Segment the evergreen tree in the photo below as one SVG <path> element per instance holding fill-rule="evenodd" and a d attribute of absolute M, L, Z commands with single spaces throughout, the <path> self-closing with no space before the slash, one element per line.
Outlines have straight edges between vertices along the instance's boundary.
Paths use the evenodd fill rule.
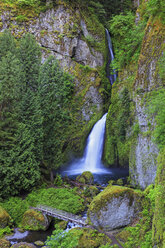
<path fill-rule="evenodd" d="M 38 87 L 38 80 L 39 70 L 41 62 L 41 51 L 39 46 L 32 34 L 27 33 L 22 39 L 21 38 L 20 45 L 18 51 L 18 57 L 21 62 L 23 71 L 24 71 L 24 78 L 23 78 L 25 85 L 25 91 L 29 88 L 34 91 L 36 91 Z"/>
<path fill-rule="evenodd" d="M 16 44 L 14 38 L 8 30 L 5 30 L 4 32 L 0 34 L 0 60 L 2 60 L 2 57 L 6 56 L 8 52 L 12 52 L 10 53 L 15 54 L 16 52 Z"/>
<path fill-rule="evenodd" d="M 8 150 L 13 146 L 14 140 L 14 135 L 15 131 L 17 128 L 17 103 L 19 99 L 19 85 L 21 84 L 22 72 L 20 69 L 20 64 L 17 58 L 9 52 L 6 56 L 7 57 L 3 57 L 1 62 L 0 63 L 0 69 L 1 67 L 0 74 L 0 150 Z"/>
<path fill-rule="evenodd" d="M 42 151 L 43 147 L 42 149 L 43 143 L 42 145 L 43 139 L 42 119 L 42 118 L 40 105 L 38 97 L 38 95 L 34 92 L 29 89 L 27 89 L 27 91 L 22 95 L 20 103 L 20 114 L 19 112 L 20 118 L 20 122 L 25 124 L 28 129 L 29 129 L 30 135 L 34 140 L 34 149 L 33 149 L 35 157 L 38 162 L 41 162 L 43 157 Z"/>
<path fill-rule="evenodd" d="M 1 184 L 0 187 L 0 196 L 5 197 L 9 196 L 10 195 L 15 195 L 21 192 L 22 191 L 27 191 L 31 190 L 32 187 L 38 184 L 40 177 L 40 172 L 39 167 L 34 155 L 34 141 L 28 129 L 25 124 L 19 124 L 19 127 L 17 131 L 15 145 L 8 153 L 9 156 L 7 157 L 5 166 L 2 166 L 0 173 Z"/>
<path fill-rule="evenodd" d="M 64 135 L 70 121 L 69 112 L 69 101 L 73 91 L 73 82 L 72 78 L 69 74 L 62 71 L 59 66 L 57 62 L 53 56 L 50 56 L 46 62 L 45 62 L 41 68 L 39 80 L 40 86 L 40 97 L 41 105 L 43 120 L 43 129 L 44 137 L 43 141 L 44 147 L 43 146 L 44 161 L 51 173 L 51 169 L 59 166 L 61 161 L 61 146 Z"/>

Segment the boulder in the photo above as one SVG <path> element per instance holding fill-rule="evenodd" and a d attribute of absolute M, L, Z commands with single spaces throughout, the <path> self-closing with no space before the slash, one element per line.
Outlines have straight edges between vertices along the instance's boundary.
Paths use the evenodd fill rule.
<path fill-rule="evenodd" d="M 20 243 L 15 244 L 10 247 L 12 248 L 36 248 L 36 246 L 32 244 L 24 242 L 20 242 Z"/>
<path fill-rule="evenodd" d="M 88 184 L 92 184 L 94 180 L 93 174 L 89 171 L 86 171 L 84 172 L 79 176 L 76 178 L 77 181 L 81 183 Z"/>
<path fill-rule="evenodd" d="M 36 230 L 34 231 L 45 230 L 43 231 L 47 230 L 50 224 L 50 219 L 48 219 L 45 215 L 40 212 L 36 211 L 32 209 L 31 209 L 29 210 L 28 210 L 24 213 L 22 221 L 22 225 L 23 229 L 28 230 Z"/>
<path fill-rule="evenodd" d="M 9 215 L 6 211 L 7 210 L 4 210 L 0 205 L 0 228 L 4 228 L 5 227 L 9 224 L 10 220 L 10 216 Z"/>
<path fill-rule="evenodd" d="M 109 186 L 103 191 L 97 195 L 91 203 L 88 210 L 88 217 L 92 225 L 96 227 L 104 230 L 107 231 L 122 227 L 131 224 L 132 220 L 136 217 L 141 209 L 141 205 L 140 203 L 142 195 L 142 193 L 138 193 L 132 189 L 126 187 L 118 186 Z"/>
<path fill-rule="evenodd" d="M 9 248 L 10 246 L 10 242 L 9 241 L 4 239 L 0 239 L 0 248 Z"/>

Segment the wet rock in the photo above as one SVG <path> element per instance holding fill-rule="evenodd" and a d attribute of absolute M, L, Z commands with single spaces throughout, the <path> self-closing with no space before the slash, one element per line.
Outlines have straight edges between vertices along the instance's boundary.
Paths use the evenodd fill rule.
<path fill-rule="evenodd" d="M 36 245 L 39 246 L 44 246 L 44 242 L 40 241 L 37 241 L 33 243 Z"/>
<path fill-rule="evenodd" d="M 5 227 L 9 224 L 10 220 L 10 216 L 9 215 L 6 211 L 7 210 L 4 210 L 1 206 L 0 208 L 0 228 L 4 228 Z"/>
<path fill-rule="evenodd" d="M 9 248 L 10 246 L 10 242 L 4 239 L 0 239 L 0 248 Z"/>
<path fill-rule="evenodd" d="M 91 203 L 88 210 L 88 217 L 92 224 L 97 228 L 99 228 L 107 231 L 122 227 L 127 225 L 131 223 L 133 219 L 137 216 L 141 208 L 140 199 L 141 201 L 141 194 L 136 192 L 132 189 L 126 187 L 116 186 L 109 186 L 103 191 L 97 195 Z"/>
<path fill-rule="evenodd" d="M 92 184 L 94 180 L 93 174 L 89 171 L 86 171 L 84 172 L 79 176 L 76 178 L 77 181 L 81 183 L 88 184 Z"/>
<path fill-rule="evenodd" d="M 22 221 L 22 225 L 23 229 L 28 230 L 36 230 L 34 231 L 43 230 L 47 230 L 50 224 L 50 218 L 49 220 L 46 216 L 39 212 L 32 209 L 31 210 L 27 210 L 24 214 Z"/>
<path fill-rule="evenodd" d="M 32 244 L 24 242 L 20 242 L 20 243 L 15 244 L 10 247 L 12 248 L 36 248 L 36 246 Z"/>

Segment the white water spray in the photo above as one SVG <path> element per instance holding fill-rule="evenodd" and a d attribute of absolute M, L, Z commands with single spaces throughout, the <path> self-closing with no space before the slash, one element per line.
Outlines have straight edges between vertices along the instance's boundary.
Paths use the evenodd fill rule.
<path fill-rule="evenodd" d="M 108 114 L 104 114 L 104 116 L 95 124 L 88 137 L 86 146 L 83 158 L 77 160 L 72 163 L 67 170 L 62 173 L 69 175 L 73 175 L 80 174 L 85 171 L 89 171 L 93 173 L 100 173 L 98 174 L 105 173 L 110 173 L 110 171 L 104 167 L 101 161 L 103 150 L 104 139 L 106 120 L 106 115 Z"/>

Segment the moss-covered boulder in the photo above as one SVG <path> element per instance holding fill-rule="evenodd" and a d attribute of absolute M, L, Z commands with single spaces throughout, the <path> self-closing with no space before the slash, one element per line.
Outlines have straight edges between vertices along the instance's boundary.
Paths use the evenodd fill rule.
<path fill-rule="evenodd" d="M 0 239 L 0 248 L 9 248 L 10 246 L 10 242 L 9 241 L 4 239 Z"/>
<path fill-rule="evenodd" d="M 92 225 L 96 227 L 107 231 L 122 227 L 122 226 L 126 226 L 132 222 L 133 218 L 137 217 L 138 212 L 140 211 L 141 207 L 140 201 L 142 196 L 142 193 L 137 192 L 132 189 L 126 187 L 118 186 L 109 186 L 103 191 L 97 195 L 91 203 L 88 210 L 88 217 Z"/>
<path fill-rule="evenodd" d="M 79 176 L 76 178 L 77 181 L 81 183 L 88 184 L 93 184 L 94 180 L 93 174 L 89 171 L 86 171 L 84 172 Z"/>
<path fill-rule="evenodd" d="M 22 242 L 12 245 L 12 247 L 10 248 L 36 248 L 36 246 L 32 244 L 24 242 Z"/>
<path fill-rule="evenodd" d="M 112 243 L 112 241 L 109 237 L 102 233 L 100 233 L 96 230 L 95 230 L 88 228 L 81 229 L 75 228 L 76 229 L 72 229 L 70 232 L 76 235 L 78 235 L 80 231 L 81 233 L 79 237 L 79 241 L 78 246 L 80 248 L 91 248 L 100 247 L 101 245 L 110 244 Z"/>
<path fill-rule="evenodd" d="M 37 230 L 35 231 L 42 230 L 47 230 L 48 226 L 49 228 L 50 221 L 47 217 L 40 212 L 36 211 L 32 209 L 31 209 L 29 210 L 28 210 L 24 213 L 22 221 L 22 227 L 26 230 Z"/>
<path fill-rule="evenodd" d="M 9 224 L 10 218 L 9 214 L 5 211 L 7 210 L 4 210 L 0 205 L 0 228 L 4 228 L 5 227 Z"/>

